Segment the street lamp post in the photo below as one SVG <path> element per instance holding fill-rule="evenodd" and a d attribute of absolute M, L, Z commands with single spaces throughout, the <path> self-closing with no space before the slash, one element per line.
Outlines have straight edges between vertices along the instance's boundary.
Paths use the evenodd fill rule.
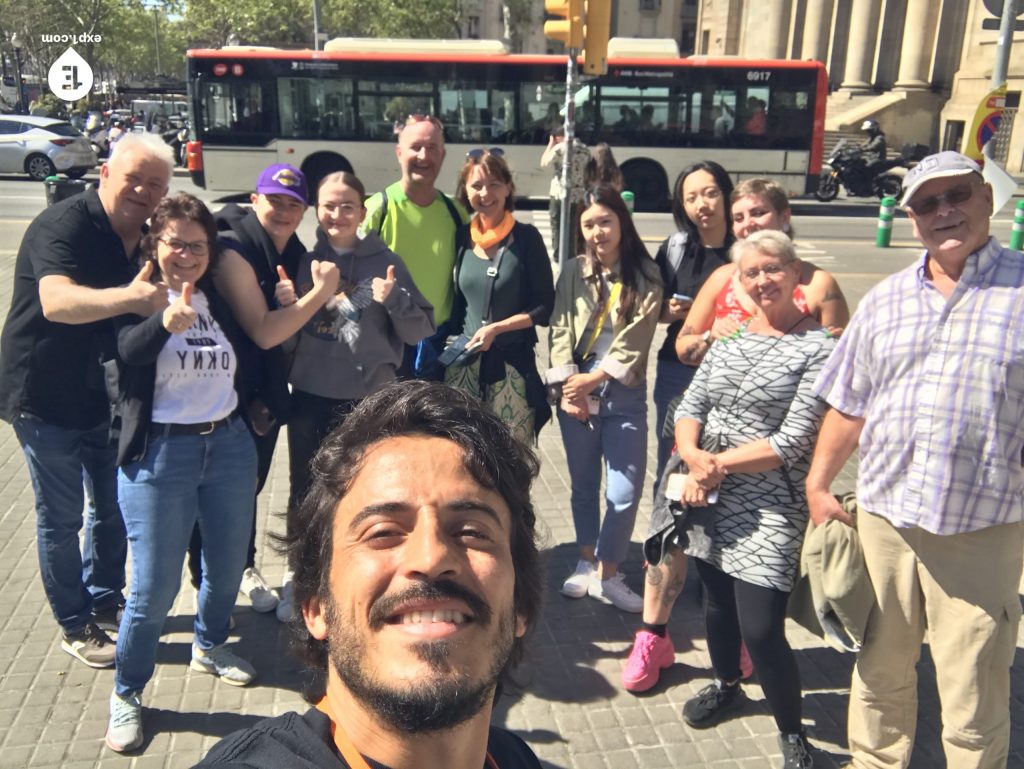
<path fill-rule="evenodd" d="M 15 84 L 17 91 L 17 98 L 15 110 L 17 114 L 26 114 L 22 74 L 22 67 L 23 61 L 21 51 L 21 40 L 17 34 L 11 34 L 10 41 L 14 55 L 15 65 Z"/>
<path fill-rule="evenodd" d="M 162 71 L 160 51 L 159 26 L 159 11 L 157 5 L 152 8 L 154 19 L 155 52 L 156 64 L 156 75 L 159 76 Z"/>

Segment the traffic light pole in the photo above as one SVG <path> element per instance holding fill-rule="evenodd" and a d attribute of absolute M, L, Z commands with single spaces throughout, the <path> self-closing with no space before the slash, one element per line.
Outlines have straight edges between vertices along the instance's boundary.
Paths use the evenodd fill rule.
<path fill-rule="evenodd" d="M 575 90 L 578 77 L 577 62 L 579 51 L 575 49 L 570 49 L 567 62 L 564 134 L 565 138 L 561 172 L 562 190 L 560 205 L 561 210 L 558 253 L 560 262 L 563 266 L 571 256 L 575 256 L 575 244 L 570 244 L 570 234 L 572 230 L 570 189 L 571 183 L 571 170 L 575 139 L 574 131 L 575 117 Z"/>

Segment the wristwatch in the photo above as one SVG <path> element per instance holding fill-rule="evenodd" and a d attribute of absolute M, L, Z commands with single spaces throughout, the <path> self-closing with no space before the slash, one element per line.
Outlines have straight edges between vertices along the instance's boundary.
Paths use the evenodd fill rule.
<path fill-rule="evenodd" d="M 707 329 L 701 336 L 701 341 L 705 344 L 709 346 L 711 345 L 713 341 L 711 331 Z"/>

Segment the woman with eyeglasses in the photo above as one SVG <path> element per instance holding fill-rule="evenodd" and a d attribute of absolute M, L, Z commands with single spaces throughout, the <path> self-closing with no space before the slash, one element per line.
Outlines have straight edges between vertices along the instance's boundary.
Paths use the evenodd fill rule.
<path fill-rule="evenodd" d="M 547 325 L 554 301 L 553 279 L 548 253 L 540 233 L 533 225 L 516 221 L 512 213 L 515 188 L 511 173 L 501 148 L 471 150 L 460 172 L 455 198 L 468 210 L 475 212 L 469 225 L 461 231 L 455 269 L 455 302 L 451 321 L 453 334 L 468 337 L 466 349 L 475 352 L 447 367 L 446 382 L 476 395 L 507 423 L 519 439 L 531 445 L 551 415 L 544 386 L 538 373 L 534 350 L 537 343 L 536 325 Z"/>
<path fill-rule="evenodd" d="M 294 510 L 308 489 L 310 461 L 323 440 L 367 396 L 396 379 L 406 345 L 413 345 L 435 332 L 433 308 L 417 288 L 402 259 L 371 231 L 360 237 L 357 231 L 366 214 L 364 185 L 350 172 L 335 172 L 321 180 L 316 197 L 317 232 L 315 249 L 301 258 L 294 286 L 298 297 L 314 290 L 313 266 L 326 263 L 336 265 L 340 275 L 339 290 L 288 343 L 293 362 L 289 376 L 292 393 L 288 431 L 290 488 L 288 511 Z M 290 590 L 286 590 L 280 616 L 295 617 Z"/>
<path fill-rule="evenodd" d="M 683 705 L 683 719 L 695 729 L 712 727 L 745 704 L 738 661 L 741 640 L 746 643 L 778 730 L 783 769 L 806 769 L 814 764 L 801 721 L 801 692 L 799 670 L 785 635 L 786 604 L 799 573 L 800 554 L 808 518 L 805 481 L 825 403 L 813 394 L 813 383 L 835 345 L 834 337 L 793 300 L 801 268 L 790 239 L 783 232 L 764 230 L 736 243 L 730 250 L 745 291 L 758 310 L 730 340 L 712 345 L 674 414 L 676 443 L 687 474 L 680 478 L 681 500 L 687 507 L 686 518 L 652 522 L 652 528 L 674 533 L 694 561 L 706 593 L 705 624 L 715 680 Z"/>
<path fill-rule="evenodd" d="M 550 328 L 550 367 L 546 379 L 559 403 L 557 411 L 571 479 L 571 506 L 580 556 L 575 571 L 564 581 L 561 592 L 569 598 L 589 596 L 627 612 L 638 613 L 643 601 L 625 582 L 619 567 L 627 553 L 645 476 L 647 443 L 646 362 L 661 310 L 662 286 L 655 263 L 650 259 L 619 192 L 611 186 L 597 186 L 586 193 L 579 225 L 585 244 L 584 252 L 564 265 L 559 277 Z M 603 463 L 607 479 L 603 522 L 601 518 L 600 488 Z"/>
<path fill-rule="evenodd" d="M 178 591 L 183 561 L 193 527 L 198 522 L 202 535 L 203 582 L 199 592 L 190 668 L 212 674 L 231 685 L 244 686 L 256 677 L 254 668 L 226 647 L 230 617 L 246 561 L 256 481 L 256 451 L 243 410 L 255 382 L 243 334 L 210 278 L 218 257 L 216 223 L 202 201 L 184 192 L 159 202 L 142 248 L 148 259 L 145 269 L 168 286 L 168 307 L 150 317 L 126 316 L 116 319 L 119 368 L 115 409 L 118 438 L 118 493 L 131 553 L 131 586 L 117 637 L 115 681 L 106 744 L 117 752 L 135 749 L 143 742 L 140 695 L 153 674 L 162 627 Z"/>

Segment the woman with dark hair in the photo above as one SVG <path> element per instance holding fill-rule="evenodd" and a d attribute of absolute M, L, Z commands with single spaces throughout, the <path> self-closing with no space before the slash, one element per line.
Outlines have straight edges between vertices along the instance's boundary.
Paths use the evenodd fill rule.
<path fill-rule="evenodd" d="M 460 235 L 455 267 L 455 303 L 451 318 L 452 334 L 469 336 L 465 349 L 479 352 L 447 367 L 446 382 L 477 396 L 507 423 L 517 437 L 531 444 L 551 415 L 544 386 L 537 370 L 534 351 L 537 341 L 535 325 L 547 325 L 554 301 L 553 279 L 548 254 L 541 235 L 533 225 L 516 221 L 512 214 L 515 187 L 509 167 L 500 151 L 479 149 L 469 152 L 460 174 L 455 198 L 475 215 Z"/>
<path fill-rule="evenodd" d="M 616 161 L 609 145 L 602 141 L 590 149 L 591 159 L 587 166 L 586 180 L 588 188 L 599 185 L 609 185 L 622 192 L 625 188 L 625 183 L 623 175 Z"/>
<path fill-rule="evenodd" d="M 639 613 L 643 599 L 629 588 L 617 568 L 626 555 L 635 520 L 646 466 L 647 414 L 645 376 L 648 354 L 661 310 L 662 289 L 656 266 L 650 259 L 619 192 L 611 186 L 597 186 L 586 193 L 580 225 L 586 245 L 584 253 L 564 265 L 558 281 L 550 331 L 550 363 L 547 379 L 559 401 L 558 415 L 571 481 L 571 504 L 580 557 L 575 572 L 565 580 L 561 593 L 574 599 L 588 595 L 625 611 Z M 602 524 L 599 497 L 602 459 L 607 476 L 605 517 Z"/>
<path fill-rule="evenodd" d="M 250 429 L 242 415 L 253 384 L 242 334 L 210 278 L 218 257 L 215 220 L 200 200 L 182 192 L 158 203 L 142 247 L 152 273 L 167 285 L 169 306 L 150 317 L 124 316 L 116 320 L 119 369 L 116 415 L 120 430 L 118 442 L 118 494 L 130 545 L 132 582 L 117 637 L 115 686 L 111 698 L 106 745 L 117 752 L 133 750 L 143 743 L 140 695 L 153 674 L 163 623 L 178 592 L 182 565 L 192 530 L 197 521 L 202 534 L 203 581 L 198 597 L 190 666 L 237 686 L 247 685 L 255 676 L 254 668 L 226 647 L 231 612 L 245 566 L 256 481 L 256 452 Z"/>
<path fill-rule="evenodd" d="M 719 267 L 728 263 L 728 251 L 734 240 L 729 227 L 727 202 L 734 186 L 725 168 L 713 161 L 701 161 L 684 168 L 675 182 L 672 211 L 678 231 L 663 242 L 655 257 L 666 287 L 660 321 L 669 323 L 665 340 L 658 353 L 653 398 L 656 410 L 657 466 L 655 477 L 655 496 L 674 443 L 671 427 L 667 420 L 670 404 L 685 391 L 696 372 L 696 366 L 681 362 L 676 354 L 676 338 L 683 327 L 695 297 L 708 277 Z M 667 624 L 675 597 L 685 581 L 685 558 L 681 563 L 671 563 L 648 569 L 645 582 L 642 624 L 623 672 L 623 686 L 630 691 L 645 691 L 656 684 L 661 669 L 674 661 L 674 648 L 667 632 Z"/>

